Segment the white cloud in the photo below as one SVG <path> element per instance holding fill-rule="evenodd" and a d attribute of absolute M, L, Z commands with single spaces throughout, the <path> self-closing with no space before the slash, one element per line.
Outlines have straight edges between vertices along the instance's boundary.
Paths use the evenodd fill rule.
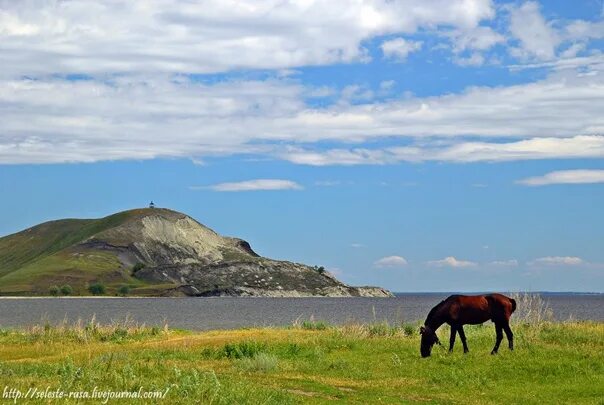
<path fill-rule="evenodd" d="M 450 256 L 440 260 L 428 261 L 428 265 L 436 267 L 445 267 L 462 268 L 466 268 L 473 267 L 477 266 L 477 263 L 469 261 L 461 260 L 457 259 L 452 256 Z"/>
<path fill-rule="evenodd" d="M 555 71 L 576 70 L 580 68 L 582 69 L 586 69 L 591 72 L 595 72 L 594 74 L 604 71 L 604 54 L 598 53 L 597 52 L 591 55 L 587 56 L 564 57 L 564 51 L 562 57 L 552 61 L 535 63 L 515 64 L 507 66 L 510 70 L 515 71 L 526 69 L 531 69 L 550 68 Z"/>
<path fill-rule="evenodd" d="M 583 51 L 586 47 L 586 43 L 575 43 L 573 44 L 572 44 L 560 54 L 560 56 L 564 61 L 564 59 L 575 58 L 579 52 Z"/>
<path fill-rule="evenodd" d="M 352 243 L 350 246 L 353 248 L 357 249 L 362 248 L 366 247 L 365 246 L 364 244 L 360 243 Z"/>
<path fill-rule="evenodd" d="M 579 20 L 574 20 L 567 25 L 564 29 L 564 37 L 570 40 L 574 40 L 597 39 L 604 38 L 604 20 L 595 22 L 591 21 Z"/>
<path fill-rule="evenodd" d="M 351 164 L 433 160 L 454 161 L 509 160 L 576 157 L 602 157 L 604 126 L 604 75 L 582 76 L 561 73 L 538 82 L 504 87 L 476 87 L 457 94 L 420 98 L 406 97 L 356 104 L 338 103 L 325 107 L 311 107 L 304 101 L 309 90 L 292 79 L 272 79 L 261 81 L 230 80 L 209 84 L 178 76 L 151 75 L 143 76 L 114 76 L 99 80 L 68 81 L 58 78 L 0 80 L 0 163 L 31 163 L 86 162 L 122 159 L 147 159 L 159 157 L 197 157 L 243 153 L 277 155 L 294 162 L 308 164 Z M 325 140 L 355 144 L 385 137 L 408 137 L 417 140 L 412 145 L 376 150 L 361 147 L 313 152 L 306 149 L 313 143 Z M 478 136 L 486 139 L 467 141 L 466 136 Z M 489 137 L 501 138 L 496 142 L 488 142 Z M 431 137 L 444 137 L 448 141 L 435 140 Z M 500 142 L 505 136 L 514 142 Z"/>
<path fill-rule="evenodd" d="M 273 179 L 255 179 L 257 180 L 252 180 L 237 182 L 230 182 L 222 183 L 206 187 L 214 191 L 225 192 L 256 191 L 279 190 L 299 190 L 304 188 L 297 183 L 289 180 Z"/>
<path fill-rule="evenodd" d="M 568 138 L 535 138 L 506 143 L 496 142 L 468 142 L 423 144 L 401 147 L 394 147 L 379 149 L 354 148 L 350 149 L 332 149 L 325 151 L 315 151 L 298 148 L 290 148 L 287 152 L 282 152 L 277 156 L 294 163 L 315 166 L 340 165 L 373 165 L 390 164 L 401 162 L 443 161 L 450 162 L 490 162 L 543 159 L 584 158 L 604 158 L 604 136 L 577 136 Z"/>
<path fill-rule="evenodd" d="M 501 34 L 493 30 L 492 28 L 484 26 L 478 26 L 468 30 L 458 30 L 448 33 L 447 36 L 452 40 L 455 52 L 461 52 L 465 50 L 477 50 L 484 51 L 489 49 L 498 44 L 505 43 L 505 37 Z"/>
<path fill-rule="evenodd" d="M 604 170 L 564 170 L 562 171 L 556 171 L 548 173 L 542 176 L 531 177 L 517 181 L 520 184 L 530 186 L 540 186 L 558 184 L 579 184 L 604 183 Z"/>
<path fill-rule="evenodd" d="M 532 58 L 540 60 L 549 60 L 554 58 L 556 48 L 560 42 L 560 38 L 555 30 L 544 18 L 541 14 L 539 4 L 533 1 L 528 1 L 517 7 L 511 7 L 510 12 L 510 31 L 513 37 L 519 41 L 519 48 L 515 48 L 513 52 L 515 56 L 522 57 L 527 59 Z"/>
<path fill-rule="evenodd" d="M 584 260 L 578 257 L 570 256 L 550 256 L 538 258 L 531 262 L 529 262 L 529 265 L 536 266 L 542 265 L 545 266 L 575 266 L 585 264 Z"/>
<path fill-rule="evenodd" d="M 293 163 L 314 166 L 343 165 L 378 164 L 394 163 L 396 160 L 390 158 L 384 150 L 353 149 L 349 150 L 343 149 L 334 149 L 326 151 L 312 151 L 296 148 L 292 148 L 278 155 L 282 159 L 287 160 Z"/>
<path fill-rule="evenodd" d="M 491 28 L 484 26 L 477 26 L 470 29 L 460 30 L 453 30 L 444 34 L 444 36 L 448 37 L 452 44 L 452 50 L 454 54 L 452 60 L 456 64 L 462 66 L 482 66 L 486 61 L 484 53 L 496 45 L 505 43 L 505 37 Z"/>
<path fill-rule="evenodd" d="M 231 71 L 237 69 L 282 69 L 299 66 L 359 61 L 367 58 L 362 42 L 374 36 L 401 33 L 412 33 L 421 28 L 448 26 L 470 29 L 495 14 L 491 0 L 361 0 L 352 2 L 347 0 L 289 1 L 265 0 L 209 0 L 197 3 L 186 0 L 163 1 L 136 0 L 122 1 L 85 0 L 57 1 L 34 0 L 30 1 L 1 2 L 0 7 L 0 50 L 3 74 L 24 75 L 63 73 L 152 72 L 192 72 L 201 73 Z"/>
<path fill-rule="evenodd" d="M 407 265 L 408 263 L 406 259 L 400 256 L 388 256 L 380 259 L 375 262 L 374 265 L 376 267 L 402 267 Z"/>
<path fill-rule="evenodd" d="M 421 49 L 423 43 L 420 41 L 413 41 L 407 40 L 403 38 L 397 38 L 395 39 L 389 40 L 382 43 L 381 48 L 383 53 L 385 57 L 393 59 L 400 61 L 404 61 L 410 53 L 415 52 Z"/>

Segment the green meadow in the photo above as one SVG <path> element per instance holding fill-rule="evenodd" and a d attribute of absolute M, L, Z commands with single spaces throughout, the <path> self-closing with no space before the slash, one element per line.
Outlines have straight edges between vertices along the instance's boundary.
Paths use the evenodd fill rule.
<path fill-rule="evenodd" d="M 468 403 L 473 404 L 518 403 L 526 404 L 559 403 L 603 404 L 604 398 L 604 323 L 578 322 L 553 323 L 541 321 L 537 323 L 517 322 L 513 327 L 516 337 L 516 350 L 510 353 L 504 340 L 499 355 L 489 355 L 494 341 L 493 324 L 465 328 L 471 353 L 463 355 L 460 343 L 451 355 L 445 348 L 435 347 L 431 358 L 420 359 L 417 325 L 359 324 L 332 326 L 319 322 L 301 322 L 289 327 L 203 332 L 194 332 L 121 324 L 101 326 L 93 321 L 85 323 L 35 326 L 25 330 L 1 330 L 0 335 L 0 389 L 17 389 L 24 392 L 31 388 L 70 391 L 110 390 L 117 391 L 160 391 L 165 393 L 163 400 L 121 399 L 108 402 L 123 403 L 293 404 L 298 403 Z M 78 403 L 78 399 L 56 400 L 45 398 L 39 402 Z M 448 329 L 438 330 L 442 341 L 448 343 Z"/>

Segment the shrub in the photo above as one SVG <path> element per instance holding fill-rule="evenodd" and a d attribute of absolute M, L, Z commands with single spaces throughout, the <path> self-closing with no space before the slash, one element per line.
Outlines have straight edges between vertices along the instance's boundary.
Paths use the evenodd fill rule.
<path fill-rule="evenodd" d="M 328 323 L 324 321 L 317 321 L 310 320 L 306 321 L 302 321 L 301 328 L 307 330 L 324 330 L 328 328 Z"/>
<path fill-rule="evenodd" d="M 266 344 L 253 341 L 245 341 L 240 343 L 226 344 L 223 348 L 223 353 L 225 357 L 238 359 L 245 358 L 251 358 L 258 354 L 266 348 Z"/>
<path fill-rule="evenodd" d="M 88 289 L 91 294 L 96 295 L 101 295 L 106 293 L 106 288 L 104 284 L 100 283 L 97 283 L 90 285 Z"/>
<path fill-rule="evenodd" d="M 118 292 L 119 294 L 124 296 L 130 293 L 130 287 L 127 285 L 123 285 L 119 287 Z"/>
<path fill-rule="evenodd" d="M 324 274 L 326 271 L 325 267 L 323 266 L 314 266 L 314 270 L 316 271 L 320 274 Z"/>
<path fill-rule="evenodd" d="M 412 324 L 407 323 L 403 325 L 403 332 L 405 336 L 414 336 L 416 331 L 416 327 Z"/>
<path fill-rule="evenodd" d="M 60 290 L 62 295 L 71 295 L 73 292 L 73 290 L 71 286 L 67 284 L 62 286 L 61 286 Z"/>
<path fill-rule="evenodd" d="M 54 285 L 49 288 L 49 294 L 52 296 L 58 296 L 60 291 L 59 287 L 55 285 Z"/>
<path fill-rule="evenodd" d="M 145 264 L 140 262 L 137 262 L 132 268 L 132 273 L 133 275 L 137 273 L 140 270 L 144 268 L 145 268 Z"/>

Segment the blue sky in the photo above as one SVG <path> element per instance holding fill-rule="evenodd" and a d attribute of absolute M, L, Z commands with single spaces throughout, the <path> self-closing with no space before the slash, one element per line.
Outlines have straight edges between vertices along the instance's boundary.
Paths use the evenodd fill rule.
<path fill-rule="evenodd" d="M 97 217 L 154 202 L 187 213 L 221 233 L 246 238 L 261 255 L 325 266 L 349 284 L 376 284 L 397 291 L 551 290 L 556 291 L 604 291 L 604 96 L 604 18 L 602 1 L 493 2 L 485 0 L 238 2 L 97 2 L 32 1 L 0 3 L 0 218 L 0 236 L 46 220 L 67 217 Z"/>

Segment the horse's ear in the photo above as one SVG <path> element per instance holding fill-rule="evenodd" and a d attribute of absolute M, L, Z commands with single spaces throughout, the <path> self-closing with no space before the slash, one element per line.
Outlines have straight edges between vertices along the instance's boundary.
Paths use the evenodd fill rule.
<path fill-rule="evenodd" d="M 420 328 L 420 334 L 424 334 L 425 330 L 425 328 L 426 327 L 422 326 Z"/>

